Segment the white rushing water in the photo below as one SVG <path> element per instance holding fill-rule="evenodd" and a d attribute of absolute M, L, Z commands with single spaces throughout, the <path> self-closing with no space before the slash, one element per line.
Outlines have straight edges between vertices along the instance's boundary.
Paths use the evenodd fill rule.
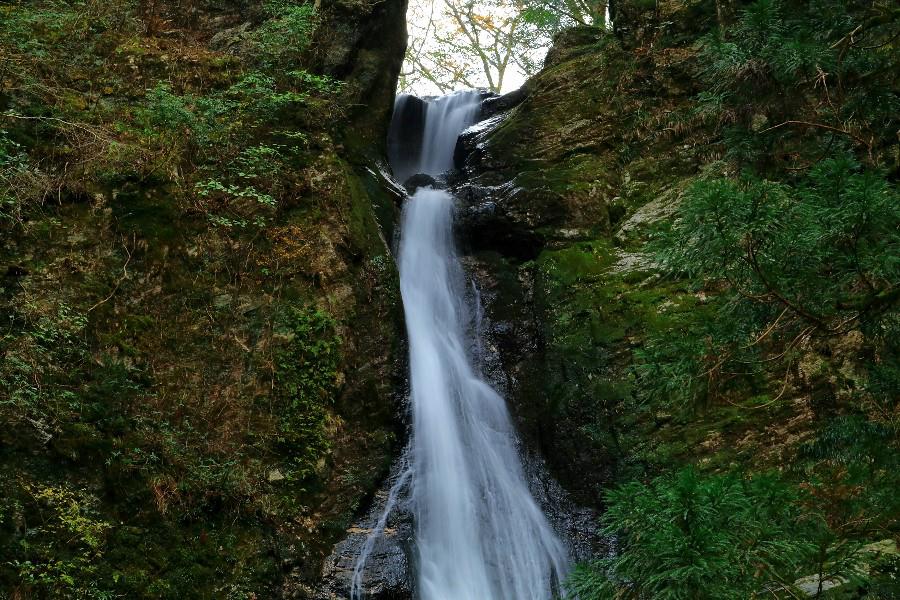
<path fill-rule="evenodd" d="M 470 349 L 478 346 L 469 326 L 473 309 L 466 304 L 465 277 L 455 249 L 452 229 L 454 198 L 444 191 L 424 187 L 408 200 L 403 210 L 399 256 L 400 282 L 409 339 L 412 425 L 408 472 L 411 479 L 410 507 L 414 517 L 418 595 L 424 600 L 550 600 L 567 570 L 567 553 L 528 489 L 512 423 L 503 399 L 485 380 Z M 423 172 L 436 177 L 451 168 L 456 139 L 477 115 L 479 94 L 457 94 L 429 101 L 426 112 L 421 157 L 412 173 Z M 365 548 L 354 571 L 353 597 L 362 597 L 361 572 L 367 554 Z M 398 485 L 405 485 L 406 473 L 398 479 Z"/>

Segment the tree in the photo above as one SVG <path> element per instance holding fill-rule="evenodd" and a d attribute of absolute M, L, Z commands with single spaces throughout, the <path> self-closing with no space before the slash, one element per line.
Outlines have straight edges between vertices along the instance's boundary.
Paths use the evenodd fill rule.
<path fill-rule="evenodd" d="M 900 245 L 900 197 L 896 187 L 879 171 L 865 169 L 849 157 L 826 159 L 790 184 L 761 179 L 748 173 L 736 181 L 728 178 L 700 179 L 688 189 L 671 225 L 656 235 L 657 261 L 668 271 L 683 273 L 721 292 L 708 308 L 715 318 L 697 314 L 647 342 L 635 367 L 641 392 L 645 399 L 689 406 L 710 401 L 734 385 L 748 384 L 753 378 L 768 377 L 783 381 L 782 390 L 771 402 L 780 399 L 794 377 L 795 349 L 802 349 L 811 340 L 843 335 L 855 328 L 878 332 L 893 323 L 900 294 L 900 267 L 896 259 Z M 894 353 L 888 345 L 879 344 L 883 358 Z"/>
<path fill-rule="evenodd" d="M 524 0 L 415 0 L 409 8 L 410 42 L 405 66 L 401 75 L 400 88 L 405 91 L 433 88 L 444 94 L 458 88 L 485 88 L 495 92 L 501 92 L 512 73 L 527 77 L 537 71 L 558 21 L 548 20 L 545 12 L 536 12 L 534 5 Z"/>
<path fill-rule="evenodd" d="M 528 17 L 531 21 L 542 23 L 546 26 L 552 27 L 555 31 L 574 25 L 586 25 L 607 26 L 607 15 L 612 6 L 611 0 L 532 0 L 532 5 L 528 10 Z"/>
<path fill-rule="evenodd" d="M 873 390 L 896 380 L 898 352 L 889 335 L 896 333 L 900 300 L 900 193 L 897 189 L 891 132 L 897 131 L 898 98 L 895 92 L 897 64 L 895 15 L 886 5 L 860 8 L 851 3 L 825 0 L 812 9 L 804 4 L 758 0 L 742 9 L 733 25 L 702 38 L 699 68 L 706 89 L 698 95 L 695 115 L 720 131 L 727 163 L 699 178 L 686 190 L 671 222 L 662 225 L 654 240 L 659 264 L 667 271 L 701 281 L 712 294 L 704 315 L 698 312 L 676 321 L 669 331 L 652 336 L 637 353 L 636 370 L 642 399 L 695 408 L 744 387 L 771 380 L 780 382 L 768 402 L 777 402 L 793 389 L 798 355 L 857 329 L 869 336 Z M 822 377 L 822 398 L 831 385 Z"/>

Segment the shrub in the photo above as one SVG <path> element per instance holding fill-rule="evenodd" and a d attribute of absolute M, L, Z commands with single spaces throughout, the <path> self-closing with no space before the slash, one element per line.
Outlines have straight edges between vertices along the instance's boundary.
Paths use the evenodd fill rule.
<path fill-rule="evenodd" d="M 725 179 L 701 180 L 692 187 L 678 213 L 678 220 L 663 242 L 659 256 L 666 267 L 684 272 L 693 277 L 724 282 L 732 290 L 748 300 L 776 303 L 797 319 L 826 330 L 858 312 L 883 309 L 882 296 L 894 293 L 900 272 L 900 193 L 878 172 L 861 170 L 852 160 L 843 158 L 824 161 L 794 185 L 777 183 L 746 175 L 739 181 Z"/>
<path fill-rule="evenodd" d="M 784 154 L 806 161 L 820 158 L 822 145 L 850 144 L 874 162 L 879 152 L 895 142 L 885 133 L 896 131 L 900 100 L 895 92 L 898 54 L 895 49 L 897 9 L 888 2 L 877 1 L 870 4 L 832 0 L 805 2 L 757 0 L 746 5 L 733 25 L 705 36 L 701 42 L 700 73 L 707 88 L 698 98 L 702 111 L 731 126 L 725 136 L 727 154 L 741 162 L 771 167 Z"/>
<path fill-rule="evenodd" d="M 98 599 L 113 598 L 114 594 L 102 588 L 97 576 L 105 549 L 107 533 L 112 527 L 109 523 L 102 520 L 96 512 L 97 499 L 83 491 L 74 489 L 66 485 L 57 486 L 25 484 L 27 503 L 39 517 L 37 521 L 28 524 L 20 557 L 12 561 L 21 582 L 40 591 L 48 597 Z"/>
<path fill-rule="evenodd" d="M 60 304 L 51 312 L 42 312 L 32 304 L 24 307 L 9 321 L 16 326 L 0 339 L 0 415 L 19 425 L 27 424 L 42 438 L 48 439 L 64 424 L 77 419 L 79 407 L 72 383 L 79 376 L 87 354 L 85 331 L 87 320 L 85 315 L 64 304 Z"/>
<path fill-rule="evenodd" d="M 9 138 L 6 131 L 0 129 L 0 221 L 17 221 L 20 217 L 20 204 L 17 186 L 17 181 L 27 168 L 27 158 L 21 146 Z"/>
<path fill-rule="evenodd" d="M 270 0 L 266 5 L 266 11 L 272 17 L 250 35 L 249 50 L 253 60 L 261 66 L 268 67 L 289 67 L 298 63 L 302 54 L 309 45 L 315 26 L 315 10 L 313 4 L 299 4 L 290 0 Z"/>
<path fill-rule="evenodd" d="M 806 540 L 798 492 L 775 477 L 767 475 L 746 479 L 731 475 L 703 475 L 689 467 L 677 473 L 660 477 L 648 483 L 634 482 L 623 485 L 607 494 L 608 509 L 603 518 L 606 534 L 622 536 L 619 555 L 577 568 L 569 582 L 569 590 L 581 600 L 598 600 L 604 598 L 635 598 L 711 600 L 745 600 L 771 586 L 779 587 L 785 582 L 793 581 L 799 566 L 811 556 L 815 546 Z"/>
<path fill-rule="evenodd" d="M 776 355 L 784 356 L 812 335 L 839 335 L 857 327 L 876 328 L 891 318 L 900 295 L 900 194 L 881 172 L 866 170 L 850 158 L 835 158 L 822 161 L 805 176 L 790 183 L 768 181 L 746 173 L 740 180 L 720 178 L 698 180 L 688 191 L 671 227 L 657 235 L 653 245 L 662 268 L 700 280 L 709 289 L 721 291 L 714 315 L 699 315 L 665 335 L 650 340 L 639 356 L 638 374 L 649 397 L 664 398 L 668 396 L 684 401 L 701 397 L 711 387 L 696 378 L 719 379 L 734 375 L 750 376 Z"/>
<path fill-rule="evenodd" d="M 26 219 L 30 208 L 38 204 L 43 191 L 47 188 L 47 177 L 32 164 L 24 148 L 10 137 L 7 131 L 0 129 L 0 226 L 20 224 Z"/>

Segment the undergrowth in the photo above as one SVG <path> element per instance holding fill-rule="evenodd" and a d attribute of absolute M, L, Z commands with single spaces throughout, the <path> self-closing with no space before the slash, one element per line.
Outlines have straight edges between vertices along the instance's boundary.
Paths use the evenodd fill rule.
<path fill-rule="evenodd" d="M 706 17 L 688 25 L 655 20 L 660 16 L 643 10 L 640 25 L 621 13 L 617 41 L 606 43 L 615 58 L 629 45 L 641 48 L 634 61 L 691 73 L 691 99 L 667 110 L 637 115 L 638 138 L 680 145 L 699 159 L 694 173 L 685 177 L 670 215 L 650 230 L 637 248 L 648 256 L 648 274 L 615 295 L 620 307 L 654 290 L 673 292 L 641 325 L 626 328 L 632 346 L 616 407 L 606 407 L 593 428 L 604 440 L 615 439 L 620 482 L 605 493 L 604 531 L 619 541 L 615 556 L 578 568 L 569 583 L 579 598 L 711 598 L 794 597 L 811 584 L 816 598 L 889 598 L 896 594 L 898 507 L 895 499 L 900 356 L 895 342 L 900 298 L 900 195 L 897 190 L 897 7 L 888 2 L 758 0 L 708 5 Z M 633 142 L 620 156 L 632 164 L 642 148 Z M 609 273 L 606 288 L 623 284 Z"/>

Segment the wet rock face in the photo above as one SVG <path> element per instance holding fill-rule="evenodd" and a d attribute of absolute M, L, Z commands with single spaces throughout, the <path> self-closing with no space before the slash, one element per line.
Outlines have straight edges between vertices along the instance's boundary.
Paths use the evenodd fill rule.
<path fill-rule="evenodd" d="M 543 253 L 612 234 L 610 207 L 620 186 L 620 169 L 610 141 L 621 135 L 613 105 L 614 90 L 604 85 L 608 78 L 598 57 L 597 42 L 606 33 L 596 28 L 577 28 L 560 37 L 549 55 L 544 69 L 517 94 L 486 100 L 484 113 L 488 118 L 463 133 L 456 148 L 457 174 L 449 180 L 460 201 L 457 230 L 483 293 L 484 308 L 491 324 L 487 335 L 499 354 L 508 401 L 524 440 L 547 458 L 549 468 L 581 502 L 597 503 L 596 489 L 609 479 L 614 461 L 610 450 L 589 445 L 580 432 L 585 423 L 570 419 L 589 386 L 567 372 L 570 366 L 555 341 L 555 296 L 547 290 L 557 284 L 540 268 Z"/>
<path fill-rule="evenodd" d="M 666 289 L 647 279 L 648 261 L 637 250 L 648 229 L 671 215 L 688 178 L 696 172 L 699 158 L 693 148 L 647 132 L 646 113 L 661 115 L 685 105 L 695 92 L 682 60 L 641 58 L 603 39 L 613 34 L 596 27 L 570 29 L 558 38 L 541 72 L 530 80 L 521 98 L 485 101 L 501 108 L 462 134 L 456 149 L 457 173 L 449 179 L 460 201 L 457 230 L 471 271 L 477 275 L 490 325 L 488 334 L 499 353 L 509 404 L 526 444 L 541 451 L 551 472 L 578 501 L 595 505 L 620 463 L 629 426 L 626 403 L 631 401 L 629 359 Z"/>
<path fill-rule="evenodd" d="M 405 500 L 401 497 L 401 504 L 391 515 L 382 534 L 374 538 L 374 545 L 362 572 L 363 596 L 366 600 L 410 600 L 413 596 L 413 578 L 411 566 L 414 532 L 411 514 L 402 506 Z M 354 568 L 366 542 L 384 511 L 389 492 L 389 483 L 376 493 L 373 503 L 368 512 L 347 531 L 347 536 L 335 546 L 333 552 L 325 561 L 322 572 L 322 585 L 314 599 L 319 600 L 344 599 L 350 597 Z"/>
<path fill-rule="evenodd" d="M 614 463 L 612 448 L 596 447 L 584 442 L 580 431 L 590 418 L 571 419 L 563 402 L 592 393 L 577 376 L 578 365 L 570 365 L 554 339 L 556 323 L 555 308 L 547 302 L 546 280 L 541 274 L 541 257 L 526 261 L 495 249 L 481 249 L 466 256 L 465 263 L 479 290 L 485 318 L 483 335 L 485 346 L 496 354 L 496 359 L 485 363 L 484 368 L 497 388 L 506 398 L 524 445 L 545 458 L 544 475 L 533 480 L 541 487 L 549 487 L 548 515 L 559 532 L 572 541 L 574 554 L 582 559 L 602 551 L 605 541 L 596 537 L 597 513 L 584 507 L 598 508 L 600 488 L 610 480 Z M 590 327 L 590 323 L 576 323 L 572 326 Z M 559 499 L 564 496 L 568 505 Z"/>
<path fill-rule="evenodd" d="M 528 89 L 526 85 L 520 88 L 499 96 L 490 95 L 486 97 L 482 103 L 482 107 L 481 120 L 487 119 L 497 114 L 510 110 L 525 100 L 528 95 Z"/>
<path fill-rule="evenodd" d="M 383 153 L 395 97 L 396 86 L 407 43 L 406 20 L 407 0 L 339 0 L 322 4 L 321 13 L 322 23 L 318 28 L 319 35 L 312 45 L 315 50 L 313 61 L 315 70 L 346 82 L 344 94 L 348 110 L 345 143 L 351 150 L 368 157 L 380 157 Z"/>
<path fill-rule="evenodd" d="M 397 172 L 406 171 L 417 163 L 421 152 L 427 106 L 426 102 L 416 96 L 402 95 L 396 101 L 387 140 L 387 149 L 389 161 Z"/>
<path fill-rule="evenodd" d="M 460 171 L 455 180 L 458 194 L 464 202 L 468 221 L 472 234 L 467 236 L 477 248 L 479 239 L 496 238 L 515 255 L 526 259 L 535 256 L 541 246 L 578 237 L 586 238 L 598 231 L 608 231 L 610 227 L 609 204 L 616 179 L 615 171 L 600 160 L 596 153 L 608 124 L 589 114 L 590 107 L 568 106 L 563 110 L 558 104 L 570 90 L 577 90 L 584 82 L 571 73 L 560 75 L 551 73 L 545 76 L 558 80 L 548 85 L 542 81 L 543 75 L 530 83 L 527 90 L 486 101 L 486 112 L 494 114 L 462 134 L 458 142 L 454 158 Z M 571 102 L 580 102 L 576 94 Z"/>
<path fill-rule="evenodd" d="M 542 445 L 526 413 L 522 398 L 533 377 L 547 375 L 531 373 L 537 367 L 532 358 L 541 352 L 541 329 L 534 317 L 533 281 L 524 269 L 517 268 L 517 262 L 495 251 L 483 251 L 464 256 L 463 263 L 472 283 L 472 304 L 481 308 L 477 322 L 478 346 L 472 350 L 480 368 L 493 387 L 505 397 L 515 413 L 523 457 L 523 465 L 530 492 L 555 531 L 568 546 L 570 558 L 575 564 L 608 554 L 611 541 L 598 532 L 598 511 L 588 503 L 558 482 L 542 454 L 553 448 Z"/>
<path fill-rule="evenodd" d="M 530 260 L 537 256 L 545 242 L 540 233 L 528 225 L 528 215 L 517 214 L 515 203 L 508 201 L 522 190 L 512 189 L 512 185 L 488 186 L 473 184 L 466 184 L 456 188 L 456 196 L 462 200 L 462 206 L 457 216 L 457 229 L 461 244 L 467 252 L 477 252 L 483 250 L 495 250 L 519 260 Z"/>
<path fill-rule="evenodd" d="M 426 187 L 431 187 L 437 189 L 441 189 L 444 187 L 444 183 L 439 182 L 433 177 L 427 174 L 421 173 L 408 178 L 404 183 L 404 187 L 408 194 L 413 195 L 419 188 Z"/>

